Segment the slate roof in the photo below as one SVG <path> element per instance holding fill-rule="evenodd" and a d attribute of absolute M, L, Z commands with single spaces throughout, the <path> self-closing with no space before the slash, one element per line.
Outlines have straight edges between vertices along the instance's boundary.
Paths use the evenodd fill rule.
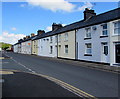
<path fill-rule="evenodd" d="M 119 8 L 112 10 L 95 16 L 94 16 L 87 20 L 83 20 L 70 24 L 63 27 L 55 31 L 51 31 L 46 33 L 44 33 L 40 36 L 39 36 L 35 39 L 45 38 L 43 37 L 51 36 L 57 34 L 62 33 L 73 30 L 82 28 L 87 27 L 89 26 L 98 24 L 108 22 L 116 19 L 120 19 L 120 8 Z"/>
<path fill-rule="evenodd" d="M 70 24 L 63 27 L 54 31 L 51 31 L 47 32 L 35 37 L 33 40 L 34 40 L 50 36 L 57 34 L 63 33 L 69 31 L 82 28 L 87 27 L 89 26 L 98 24 L 108 22 L 116 19 L 120 19 L 120 8 L 118 8 L 113 10 L 97 15 L 92 17 L 86 20 L 83 20 Z M 24 42 L 32 39 L 33 37 L 30 38 L 23 41 Z"/>
<path fill-rule="evenodd" d="M 33 39 L 35 36 L 33 36 L 31 37 L 26 39 L 21 42 L 25 42 Z"/>

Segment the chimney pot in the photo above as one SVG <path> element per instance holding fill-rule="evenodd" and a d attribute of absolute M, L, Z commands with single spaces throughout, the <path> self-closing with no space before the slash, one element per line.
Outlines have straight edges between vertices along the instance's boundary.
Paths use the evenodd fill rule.
<path fill-rule="evenodd" d="M 52 31 L 56 30 L 62 27 L 62 24 L 58 24 L 54 23 L 52 25 Z"/>
<path fill-rule="evenodd" d="M 43 30 L 38 30 L 37 33 L 37 35 L 41 35 L 42 34 L 46 32 Z"/>
<path fill-rule="evenodd" d="M 35 36 L 35 34 L 33 33 L 31 33 L 31 37 Z"/>
<path fill-rule="evenodd" d="M 84 12 L 84 20 L 89 19 L 91 17 L 96 15 L 97 14 L 93 11 L 95 10 L 91 10 L 88 8 L 86 8 Z"/>

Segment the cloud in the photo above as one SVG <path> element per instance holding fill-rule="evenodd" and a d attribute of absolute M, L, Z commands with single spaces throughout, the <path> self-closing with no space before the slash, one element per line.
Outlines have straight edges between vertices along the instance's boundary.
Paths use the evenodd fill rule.
<path fill-rule="evenodd" d="M 14 44 L 20 39 L 21 39 L 26 36 L 23 34 L 18 34 L 10 33 L 6 31 L 5 30 L 2 34 L 1 36 L 0 34 L 0 41 L 7 43 Z"/>
<path fill-rule="evenodd" d="M 79 11 L 85 10 L 85 8 L 90 8 L 91 9 L 94 5 L 93 4 L 89 2 L 85 2 L 83 6 L 79 7 L 78 10 Z"/>
<path fill-rule="evenodd" d="M 27 5 L 25 4 L 21 4 L 20 7 L 25 7 Z"/>
<path fill-rule="evenodd" d="M 25 0 L 29 3 L 28 4 L 35 6 L 38 6 L 43 8 L 46 9 L 50 10 L 54 12 L 59 11 L 72 12 L 75 8 L 77 6 L 67 1 L 63 0 L 51 0 L 53 1 L 47 0 L 39 0 L 41 1 L 37 0 Z"/>
<path fill-rule="evenodd" d="M 94 5 L 93 4 L 89 2 L 85 2 L 83 6 L 79 7 L 76 5 L 71 3 L 71 2 L 63 0 L 39 0 L 41 1 L 37 0 L 25 0 L 27 1 L 29 5 L 36 6 L 46 9 L 50 10 L 54 12 L 61 11 L 70 12 L 81 11 L 85 9 L 86 8 L 90 8 L 91 9 Z"/>
<path fill-rule="evenodd" d="M 18 30 L 14 27 L 12 27 L 11 30 L 15 31 Z"/>
<path fill-rule="evenodd" d="M 46 29 L 47 32 L 52 30 L 52 26 L 48 26 Z"/>

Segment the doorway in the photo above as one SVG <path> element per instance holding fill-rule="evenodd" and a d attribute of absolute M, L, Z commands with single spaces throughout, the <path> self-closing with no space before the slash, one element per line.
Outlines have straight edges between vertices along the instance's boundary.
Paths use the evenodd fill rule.
<path fill-rule="evenodd" d="M 116 63 L 120 63 L 120 44 L 117 44 L 115 47 L 116 51 L 115 49 L 116 57 Z"/>

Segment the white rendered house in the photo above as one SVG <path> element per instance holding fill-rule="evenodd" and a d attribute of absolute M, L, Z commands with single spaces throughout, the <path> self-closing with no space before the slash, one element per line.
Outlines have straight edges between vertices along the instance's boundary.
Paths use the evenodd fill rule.
<path fill-rule="evenodd" d="M 99 15 L 96 15 L 82 22 L 83 24 L 87 24 L 83 27 L 79 27 L 76 31 L 76 59 L 80 60 L 96 62 L 107 63 L 111 65 L 118 65 L 120 62 L 120 17 L 119 15 L 118 17 L 116 12 L 120 12 L 120 10 L 119 8 Z M 90 13 L 90 10 L 88 10 L 88 13 Z M 93 22 L 90 20 L 94 20 Z M 89 25 L 89 21 L 91 22 Z M 114 14 L 114 15 L 112 14 L 113 12 Z"/>
<path fill-rule="evenodd" d="M 57 44 L 56 37 L 58 36 L 52 36 L 48 37 L 42 38 L 38 40 L 38 45 L 39 49 L 38 50 L 38 55 L 41 56 L 53 57 L 57 57 Z"/>

